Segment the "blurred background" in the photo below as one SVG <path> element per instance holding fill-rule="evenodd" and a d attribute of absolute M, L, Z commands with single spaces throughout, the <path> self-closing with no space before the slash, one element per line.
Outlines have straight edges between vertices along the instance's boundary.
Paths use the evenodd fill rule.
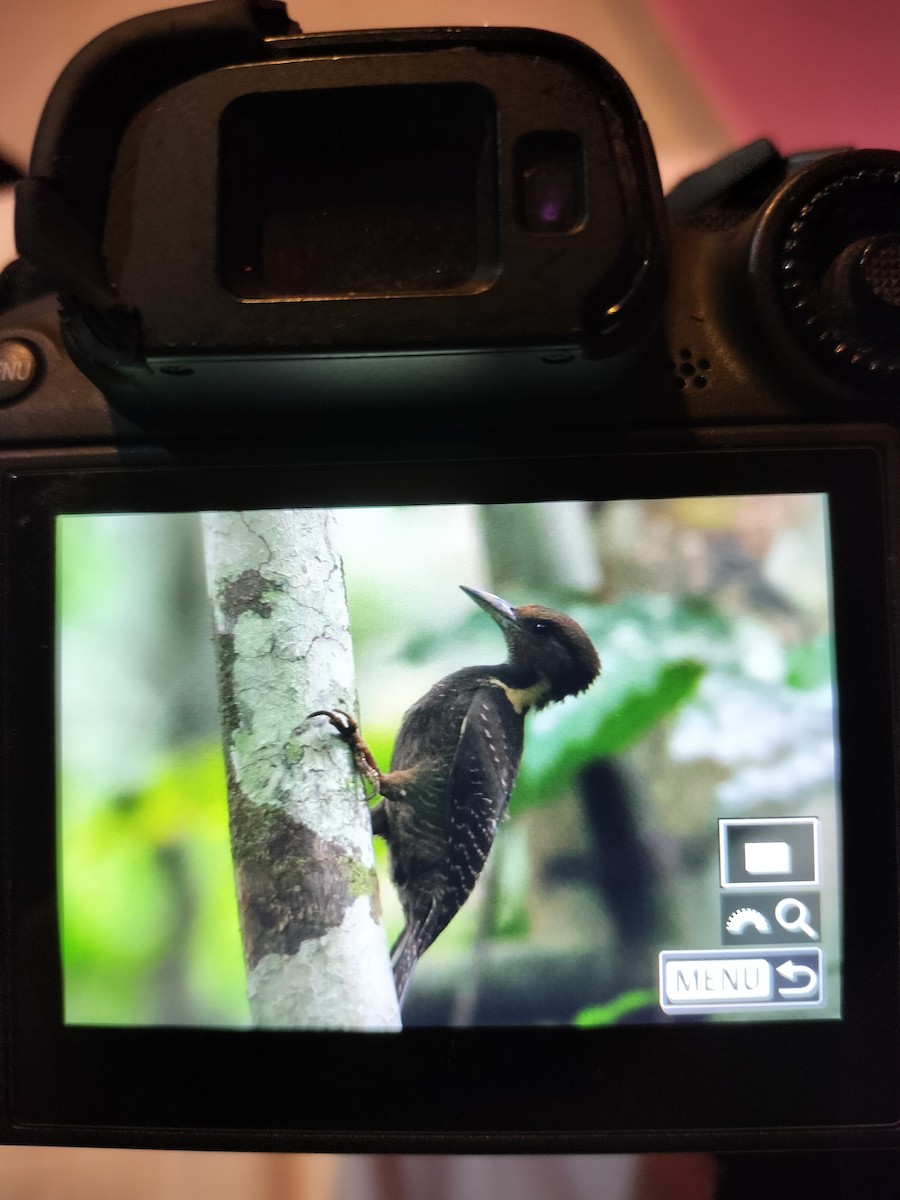
<path fill-rule="evenodd" d="M 896 49 L 900 42 L 900 7 L 891 0 L 860 0 L 852 6 L 833 0 L 634 0 L 457 0 L 313 0 L 301 6 L 294 0 L 290 11 L 306 30 L 424 24 L 534 25 L 580 37 L 609 59 L 628 81 L 648 121 L 666 186 L 751 137 L 770 136 L 783 150 L 846 144 L 900 147 Z M 327 1157 L 162 1154 L 141 1152 L 13 1148 L 0 1152 L 0 1196 L 26 1199 L 58 1196 L 99 1200 L 127 1193 L 135 1198 L 256 1196 L 275 1200 L 415 1194 L 425 1200 L 444 1195 L 475 1196 L 513 1188 L 518 1196 L 699 1197 L 708 1194 L 709 1178 L 704 1166 L 668 1160 L 571 1162 L 568 1169 L 526 1165 L 512 1177 L 505 1160 L 422 1162 L 419 1170 L 354 1162 L 351 1167 Z M 81 45 L 113 23 L 167 4 L 127 0 L 33 0 L 23 5 L 7 0 L 0 8 L 0 42 L 4 51 L 0 85 L 0 154 L 24 169 L 41 107 L 58 73 Z M 0 264 L 13 257 L 11 197 L 0 192 Z"/>

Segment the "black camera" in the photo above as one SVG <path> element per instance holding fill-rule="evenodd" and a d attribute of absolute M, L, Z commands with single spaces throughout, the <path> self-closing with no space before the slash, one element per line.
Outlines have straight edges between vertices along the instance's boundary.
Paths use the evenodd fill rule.
<path fill-rule="evenodd" d="M 0 479 L 2 486 L 3 1137 L 8 1141 L 283 1149 L 622 1150 L 895 1145 L 900 1124 L 896 683 L 900 314 L 900 153 L 849 149 L 785 157 L 758 141 L 662 195 L 650 142 L 633 97 L 609 64 L 573 40 L 525 29 L 430 29 L 304 36 L 272 0 L 215 0 L 127 22 L 90 44 L 52 92 L 16 206 L 20 259 L 0 279 Z M 452 789 L 453 871 L 482 835 L 457 802 L 499 779 L 513 796 L 473 891 L 418 956 L 400 1008 L 386 949 L 408 918 L 406 865 L 389 879 L 358 775 L 401 810 L 420 765 L 387 768 L 402 715 L 441 678 L 447 711 L 479 662 L 478 688 L 493 699 L 475 763 L 470 709 L 440 781 Z M 602 660 L 557 691 L 532 665 L 574 627 Z"/>

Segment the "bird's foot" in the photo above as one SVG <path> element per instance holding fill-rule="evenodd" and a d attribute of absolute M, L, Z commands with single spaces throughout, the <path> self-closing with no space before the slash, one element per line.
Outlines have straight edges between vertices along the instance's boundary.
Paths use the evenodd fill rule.
<path fill-rule="evenodd" d="M 360 733 L 358 723 L 352 715 L 343 710 L 333 710 L 316 710 L 307 715 L 306 721 L 319 716 L 326 717 L 344 742 L 350 748 L 357 773 L 372 790 L 372 795 L 380 795 L 382 774 L 371 751 Z"/>

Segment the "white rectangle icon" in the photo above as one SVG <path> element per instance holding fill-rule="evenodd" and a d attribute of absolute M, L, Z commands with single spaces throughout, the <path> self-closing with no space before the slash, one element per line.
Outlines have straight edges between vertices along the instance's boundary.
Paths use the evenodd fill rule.
<path fill-rule="evenodd" d="M 721 818 L 718 823 L 720 884 L 723 889 L 781 889 L 787 884 L 817 886 L 819 882 L 819 820 L 815 817 L 769 817 L 763 818 Z"/>
<path fill-rule="evenodd" d="M 665 1004 L 671 1006 L 768 1000 L 773 997 L 773 970 L 766 958 L 724 958 L 718 959 L 707 958 L 667 960 L 664 964 L 663 981 Z"/>
<path fill-rule="evenodd" d="M 792 857 L 790 844 L 784 841 L 756 842 L 746 842 L 744 849 L 744 864 L 746 872 L 751 875 L 763 875 L 790 874 L 792 870 Z"/>

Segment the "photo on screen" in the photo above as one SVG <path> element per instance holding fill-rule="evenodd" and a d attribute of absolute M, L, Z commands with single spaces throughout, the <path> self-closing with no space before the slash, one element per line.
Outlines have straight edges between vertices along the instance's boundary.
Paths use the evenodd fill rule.
<path fill-rule="evenodd" d="M 460 588 L 482 588 L 515 605 L 543 604 L 578 621 L 597 649 L 603 671 L 584 693 L 527 715 L 524 752 L 510 804 L 474 893 L 417 964 L 403 1009 L 404 1026 L 572 1026 L 839 1018 L 841 1013 L 840 838 L 828 503 L 825 495 L 793 493 L 514 504 L 334 508 L 348 606 L 361 730 L 384 770 L 404 712 L 438 680 L 460 667 L 504 662 L 500 629 Z M 57 607 L 59 887 L 65 1022 L 75 1025 L 249 1027 L 251 1023 L 229 838 L 227 789 L 201 514 L 115 512 L 57 517 Z M 383 843 L 375 839 L 382 919 L 389 944 L 404 924 Z"/>

